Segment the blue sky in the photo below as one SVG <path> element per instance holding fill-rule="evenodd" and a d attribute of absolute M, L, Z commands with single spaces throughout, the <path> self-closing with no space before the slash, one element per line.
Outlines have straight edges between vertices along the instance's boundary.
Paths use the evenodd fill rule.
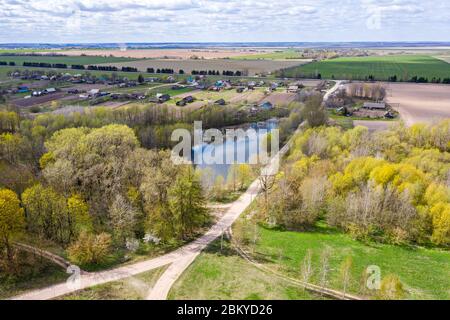
<path fill-rule="evenodd" d="M 301 42 L 338 41 L 450 41 L 450 1 L 413 0 L 233 0 L 55 0 L 0 0 L 0 43 L 29 42 L 47 42 L 51 43 L 68 42 L 216 42 L 297 41 Z"/>

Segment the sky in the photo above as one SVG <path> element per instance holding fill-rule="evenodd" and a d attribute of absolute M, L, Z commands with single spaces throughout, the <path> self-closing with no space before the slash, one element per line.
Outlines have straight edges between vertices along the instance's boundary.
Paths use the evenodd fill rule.
<path fill-rule="evenodd" d="M 372 41 L 450 41 L 450 1 L 416 0 L 156 0 L 0 0 L 0 43 L 65 43 L 186 42 L 329 42 Z"/>

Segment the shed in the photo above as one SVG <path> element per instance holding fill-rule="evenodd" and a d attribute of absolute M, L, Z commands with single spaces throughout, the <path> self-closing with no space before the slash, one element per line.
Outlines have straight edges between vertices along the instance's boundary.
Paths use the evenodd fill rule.
<path fill-rule="evenodd" d="M 215 102 L 214 104 L 216 105 L 223 106 L 227 103 L 226 102 L 224 99 L 220 99 L 216 101 Z"/>
<path fill-rule="evenodd" d="M 363 106 L 363 108 L 373 110 L 373 109 L 382 110 L 386 109 L 386 104 L 383 102 L 379 103 L 369 102 L 365 102 Z"/>

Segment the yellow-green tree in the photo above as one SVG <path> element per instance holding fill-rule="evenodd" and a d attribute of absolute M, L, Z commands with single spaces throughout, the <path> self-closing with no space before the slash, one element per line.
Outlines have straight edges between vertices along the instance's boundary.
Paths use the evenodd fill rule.
<path fill-rule="evenodd" d="M 404 299 L 405 295 L 405 290 L 403 285 L 398 276 L 391 274 L 383 278 L 380 289 L 379 294 L 379 299 L 384 300 L 400 300 Z"/>
<path fill-rule="evenodd" d="M 247 164 L 240 164 L 238 167 L 237 174 L 239 185 L 239 186 L 241 190 L 245 188 L 251 181 L 252 177 L 252 168 Z"/>
<path fill-rule="evenodd" d="M 20 202 L 17 196 L 13 191 L 6 189 L 1 189 L 0 192 L 0 248 L 5 248 L 8 261 L 12 261 L 12 256 L 11 239 L 18 234 L 23 231 L 25 223 L 24 214 L 24 210 L 20 206 Z"/>
<path fill-rule="evenodd" d="M 87 203 L 83 199 L 80 195 L 74 193 L 67 201 L 67 206 L 69 217 L 71 233 L 76 236 L 83 231 L 93 232 L 93 228 L 92 219 L 89 213 L 89 207 Z"/>

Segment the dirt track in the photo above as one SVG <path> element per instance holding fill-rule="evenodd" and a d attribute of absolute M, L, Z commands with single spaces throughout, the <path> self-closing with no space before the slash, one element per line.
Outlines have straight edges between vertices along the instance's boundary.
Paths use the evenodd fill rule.
<path fill-rule="evenodd" d="M 424 122 L 429 123 L 438 121 L 444 118 L 450 118 L 450 85 L 426 84 L 390 83 L 392 84 L 387 84 L 388 90 L 388 94 L 387 101 L 395 106 L 395 104 L 400 104 L 397 108 L 406 124 L 411 125 L 418 122 Z"/>

